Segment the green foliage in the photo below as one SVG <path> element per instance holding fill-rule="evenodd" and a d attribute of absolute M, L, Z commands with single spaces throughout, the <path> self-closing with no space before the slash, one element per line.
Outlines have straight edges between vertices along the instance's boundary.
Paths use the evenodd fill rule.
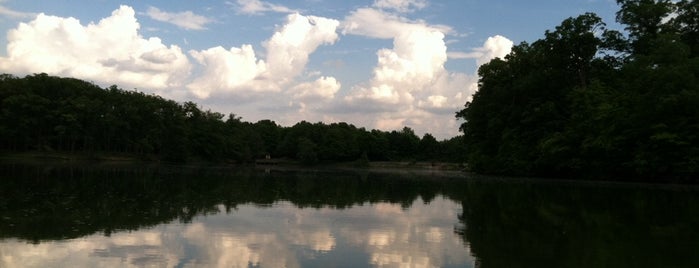
<path fill-rule="evenodd" d="M 262 120 L 254 123 L 246 122 L 232 114 L 228 116 L 200 108 L 195 102 L 179 103 L 153 95 L 123 90 L 115 86 L 103 89 L 91 83 L 75 79 L 55 77 L 44 74 L 31 75 L 21 78 L 6 74 L 0 76 L 0 150 L 17 151 L 60 151 L 93 153 L 98 152 L 127 153 L 146 159 L 174 162 L 197 161 L 250 163 L 267 156 L 292 159 L 309 164 L 341 161 L 346 162 L 356 161 L 365 153 L 367 158 L 378 161 L 417 159 L 450 161 L 457 158 L 445 157 L 435 146 L 442 145 L 433 138 L 423 145 L 412 129 L 406 127 L 401 131 L 386 132 L 375 130 L 370 131 L 345 123 L 310 123 L 303 121 L 291 127 L 283 127 L 270 120 Z"/>
<path fill-rule="evenodd" d="M 297 157 L 301 162 L 307 165 L 312 165 L 317 163 L 318 161 L 317 153 L 316 152 L 317 148 L 316 144 L 307 138 L 304 137 L 299 139 L 298 146 L 299 147 Z"/>
<path fill-rule="evenodd" d="M 619 0 L 618 21 L 626 25 L 628 39 L 618 32 L 609 30 L 597 16 L 589 13 L 563 21 L 554 31 L 546 31 L 544 39 L 518 45 L 503 59 L 495 59 L 479 68 L 479 90 L 456 116 L 465 120 L 461 127 L 466 140 L 468 162 L 472 169 L 480 172 L 525 175 L 606 178 L 652 179 L 659 180 L 696 178 L 699 168 L 699 109 L 699 60 L 697 56 L 697 4 L 693 1 Z"/>

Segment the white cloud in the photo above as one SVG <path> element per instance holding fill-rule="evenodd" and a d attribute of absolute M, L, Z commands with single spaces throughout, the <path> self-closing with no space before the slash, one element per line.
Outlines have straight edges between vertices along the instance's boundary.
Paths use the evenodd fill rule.
<path fill-rule="evenodd" d="M 508 54 L 509 54 L 513 46 L 513 42 L 505 37 L 498 35 L 488 38 L 482 47 L 475 50 L 477 65 L 479 66 L 486 63 L 495 58 L 504 58 Z"/>
<path fill-rule="evenodd" d="M 14 19 L 23 19 L 36 17 L 38 14 L 35 13 L 23 12 L 10 9 L 1 5 L 0 6 L 0 16 L 8 17 Z M 3 2 L 1 1 L 0 1 L 1 4 Z"/>
<path fill-rule="evenodd" d="M 227 51 L 221 47 L 209 49 L 204 51 L 190 51 L 190 53 L 203 67 L 202 74 L 186 87 L 199 98 L 207 98 L 213 93 L 235 91 L 242 94 L 249 94 L 263 92 L 278 92 L 293 82 L 294 78 L 302 73 L 309 59 L 309 55 L 315 51 L 320 45 L 334 43 L 338 38 L 336 30 L 340 22 L 336 20 L 312 16 L 304 16 L 297 13 L 288 15 L 286 24 L 277 31 L 273 35 L 264 45 L 267 51 L 265 60 L 257 60 L 251 45 L 245 45 L 240 48 L 232 48 Z"/>
<path fill-rule="evenodd" d="M 413 93 L 424 90 L 439 75 L 444 71 L 443 65 L 447 58 L 443 32 L 438 28 L 420 23 L 408 22 L 401 18 L 372 9 L 364 8 L 352 13 L 345 21 L 345 29 L 348 33 L 377 38 L 392 38 L 394 47 L 390 49 L 382 49 L 377 52 L 377 65 L 374 69 L 374 76 L 367 86 L 359 86 L 355 88 L 355 93 L 346 97 L 347 101 L 360 101 L 368 99 L 394 105 L 399 104 L 404 104 L 414 101 Z"/>
<path fill-rule="evenodd" d="M 307 82 L 299 84 L 290 89 L 290 93 L 294 96 L 294 99 L 307 100 L 323 100 L 332 99 L 338 91 L 342 85 L 333 77 L 327 77 L 323 76 L 312 82 Z"/>
<path fill-rule="evenodd" d="M 445 123 L 453 116 L 445 116 L 445 111 L 454 110 L 463 105 L 456 96 L 463 88 L 463 76 L 451 74 L 443 68 L 447 60 L 447 47 L 444 40 L 445 33 L 452 30 L 446 27 L 429 25 L 420 21 L 410 21 L 404 18 L 371 8 L 361 8 L 350 14 L 343 23 L 345 33 L 377 38 L 393 38 L 393 48 L 380 49 L 377 53 L 377 64 L 374 68 L 372 79 L 365 84 L 355 86 L 344 99 L 352 110 L 360 112 L 373 111 L 378 114 L 371 117 L 364 117 L 371 122 L 361 122 L 382 129 L 399 129 L 407 125 L 413 127 L 419 132 L 443 132 Z M 441 137 L 454 136 L 457 128 L 452 132 L 435 134 Z M 426 126 L 428 122 L 441 122 L 441 127 Z"/>
<path fill-rule="evenodd" d="M 190 51 L 190 55 L 206 70 L 187 86 L 195 96 L 201 98 L 207 98 L 213 91 L 232 91 L 240 88 L 245 85 L 250 87 L 255 82 L 255 78 L 266 70 L 265 62 L 257 59 L 251 45 L 244 45 L 240 48 L 233 48 L 227 50 L 220 46 L 201 51 Z M 258 88 L 261 90 L 265 88 Z"/>
<path fill-rule="evenodd" d="M 127 6 L 121 6 L 108 17 L 101 20 L 97 24 L 93 23 L 83 26 L 76 18 L 65 18 L 40 14 L 29 23 L 23 23 L 8 32 L 7 58 L 0 58 L 0 71 L 18 74 L 24 74 L 44 72 L 54 75 L 69 76 L 105 84 L 117 84 L 121 86 L 157 89 L 175 88 L 181 86 L 184 78 L 188 76 L 191 67 L 189 61 L 177 45 L 165 46 L 159 38 L 143 38 L 138 32 L 140 26 L 136 19 L 134 10 Z"/>
<path fill-rule="evenodd" d="M 474 59 L 479 57 L 483 54 L 482 53 L 476 52 L 468 52 L 470 53 L 464 52 L 447 52 L 447 55 L 449 59 Z"/>
<path fill-rule="evenodd" d="M 247 14 L 253 14 L 251 15 L 259 14 L 267 12 L 286 13 L 295 13 L 299 11 L 297 11 L 281 5 L 273 4 L 268 2 L 257 0 L 237 0 L 237 5 L 230 2 L 226 2 L 227 4 L 232 5 L 237 7 L 240 13 Z"/>
<path fill-rule="evenodd" d="M 460 52 L 448 52 L 444 36 L 453 32 L 451 28 L 439 25 L 430 25 L 422 21 L 412 21 L 396 14 L 388 13 L 386 6 L 411 7 L 411 1 L 376 1 L 375 6 L 381 6 L 385 9 L 365 8 L 358 9 L 345 18 L 342 25 L 343 33 L 381 39 L 393 39 L 393 47 L 377 50 L 377 64 L 374 68 L 372 78 L 367 82 L 353 86 L 348 94 L 343 97 L 344 105 L 336 105 L 335 112 L 339 114 L 351 114 L 374 113 L 371 117 L 360 117 L 353 122 L 386 130 L 399 129 L 405 126 L 411 127 L 418 133 L 430 133 L 441 138 L 451 137 L 458 134 L 458 124 L 453 114 L 462 108 L 477 89 L 477 78 L 475 74 L 452 73 L 446 70 L 444 66 L 448 59 L 476 59 L 479 65 L 495 57 L 504 57 L 512 46 L 512 42 L 501 36 L 495 36 L 488 39 L 482 47 L 468 53 Z"/>
<path fill-rule="evenodd" d="M 187 11 L 175 13 L 166 12 L 159 9 L 155 7 L 149 7 L 146 14 L 151 18 L 158 21 L 170 23 L 187 30 L 201 30 L 206 29 L 205 25 L 213 21 L 206 17 L 199 15 L 194 14 L 192 11 Z"/>
<path fill-rule="evenodd" d="M 287 23 L 271 37 L 264 45 L 267 51 L 267 63 L 269 67 L 267 77 L 273 79 L 281 79 L 284 83 L 288 79 L 298 76 L 303 70 L 309 59 L 309 55 L 317 49 L 320 45 L 327 44 L 333 44 L 338 38 L 336 30 L 339 25 L 339 21 L 331 19 L 313 16 L 305 16 L 295 13 L 287 16 Z"/>
<path fill-rule="evenodd" d="M 374 38 L 391 39 L 401 33 L 409 32 L 414 30 L 421 31 L 436 31 L 445 34 L 453 31 L 450 27 L 442 25 L 429 25 L 422 21 L 412 21 L 400 16 L 395 15 L 371 8 L 361 8 L 352 12 L 343 22 L 343 34 L 349 34 L 360 35 Z"/>
<path fill-rule="evenodd" d="M 509 52 L 513 42 L 502 36 L 490 37 L 482 47 L 469 52 L 447 52 L 446 35 L 454 33 L 450 27 L 409 19 L 391 12 L 401 10 L 391 7 L 421 8 L 420 1 L 376 1 L 373 8 L 360 8 L 350 13 L 342 22 L 327 18 L 301 15 L 297 13 L 286 14 L 286 19 L 256 52 L 251 44 L 229 47 L 216 46 L 201 50 L 190 50 L 186 55 L 177 45 L 166 45 L 158 38 L 144 38 L 132 8 L 123 6 L 97 23 L 82 24 L 77 19 L 40 15 L 8 32 L 7 57 L 0 57 L 0 71 L 19 75 L 40 72 L 89 80 L 102 85 L 116 84 L 123 88 L 151 89 L 164 96 L 182 100 L 198 98 L 203 105 L 224 113 L 233 112 L 252 120 L 268 118 L 290 126 L 300 120 L 329 122 L 344 121 L 367 127 L 388 130 L 410 126 L 419 134 L 429 132 L 439 138 L 447 138 L 458 134 L 458 125 L 453 116 L 478 88 L 475 74 L 452 73 L 444 68 L 448 59 L 476 59 L 479 65 L 495 57 L 502 57 Z M 316 71 L 306 70 L 310 57 L 320 46 L 333 44 L 339 40 L 337 28 L 342 28 L 342 34 L 392 40 L 392 47 L 375 50 L 376 62 L 371 77 L 360 83 L 346 86 L 335 78 Z M 292 11 L 287 8 L 260 1 L 237 1 L 241 9 L 251 13 Z M 187 16 L 164 12 L 156 8 L 150 8 L 148 13 L 171 23 L 186 21 Z M 188 29 L 205 28 L 204 22 L 180 25 Z M 326 60 L 325 66 L 332 65 L 343 66 L 343 59 Z"/>
<path fill-rule="evenodd" d="M 486 63 L 495 58 L 504 58 L 508 54 L 509 54 L 514 43 L 510 40 L 505 37 L 498 35 L 488 38 L 482 47 L 476 48 L 469 52 L 447 52 L 449 59 L 476 59 L 478 67 L 479 66 Z"/>
<path fill-rule="evenodd" d="M 405 13 L 425 8 L 428 4 L 426 0 L 377 0 L 374 2 L 374 6 L 381 9 L 390 10 L 394 10 L 398 12 Z"/>

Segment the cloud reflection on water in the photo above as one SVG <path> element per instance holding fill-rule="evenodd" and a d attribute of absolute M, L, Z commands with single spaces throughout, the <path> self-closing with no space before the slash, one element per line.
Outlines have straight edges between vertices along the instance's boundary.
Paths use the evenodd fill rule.
<path fill-rule="evenodd" d="M 174 222 L 136 231 L 115 233 L 108 237 L 101 235 L 93 235 L 71 240 L 45 242 L 34 244 L 13 240 L 0 241 L 0 267 L 73 267 L 77 266 L 106 267 L 174 267 L 246 267 L 250 265 L 264 267 L 303 267 L 311 265 L 321 266 L 326 263 L 360 262 L 367 266 L 388 267 L 442 267 L 447 266 L 474 267 L 474 259 L 461 239 L 453 233 L 461 205 L 438 196 L 428 204 L 419 199 L 406 209 L 399 204 L 379 203 L 362 205 L 343 210 L 328 208 L 297 208 L 289 202 L 278 202 L 270 207 L 261 207 L 253 205 L 241 205 L 231 212 L 197 217 L 189 224 Z"/>

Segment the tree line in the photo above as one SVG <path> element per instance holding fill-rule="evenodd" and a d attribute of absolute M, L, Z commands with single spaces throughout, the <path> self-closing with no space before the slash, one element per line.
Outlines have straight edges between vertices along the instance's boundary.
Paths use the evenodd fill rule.
<path fill-rule="evenodd" d="M 269 120 L 248 123 L 232 113 L 226 116 L 220 113 L 202 109 L 195 102 L 180 103 L 157 96 L 140 92 L 124 90 L 116 86 L 102 88 L 92 83 L 77 79 L 52 76 L 43 73 L 26 76 L 22 78 L 7 74 L 0 75 L 0 150 L 13 152 L 36 151 L 52 151 L 89 153 L 123 153 L 137 156 L 147 159 L 180 162 L 195 160 L 222 162 L 250 163 L 263 157 L 286 158 L 308 164 L 351 161 L 441 161 L 458 162 L 462 160 L 459 148 L 464 147 L 460 137 L 439 141 L 429 133 L 420 138 L 408 126 L 399 131 L 369 130 L 345 123 L 311 123 L 303 121 L 287 128 Z"/>
<path fill-rule="evenodd" d="M 690 0 L 618 0 L 617 21 L 625 27 L 625 32 L 610 30 L 596 14 L 588 13 L 565 20 L 552 31 L 546 31 L 543 39 L 514 46 L 510 54 L 503 59 L 495 59 L 479 68 L 479 90 L 456 116 L 466 121 L 460 127 L 467 144 L 466 159 L 473 171 L 488 173 L 565 177 L 668 180 L 694 180 L 699 173 L 699 57 L 699 2 Z"/>

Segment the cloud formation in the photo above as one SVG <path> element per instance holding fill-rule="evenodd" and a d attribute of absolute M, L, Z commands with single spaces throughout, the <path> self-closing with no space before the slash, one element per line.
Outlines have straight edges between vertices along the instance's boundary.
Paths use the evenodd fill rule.
<path fill-rule="evenodd" d="M 23 19 L 36 17 L 38 15 L 35 13 L 23 12 L 10 9 L 2 5 L 0 5 L 0 16 L 8 17 L 14 19 Z M 3 2 L 1 1 L 0 1 L 1 4 Z"/>
<path fill-rule="evenodd" d="M 190 55 L 201 65 L 203 69 L 200 75 L 191 83 L 186 86 L 199 98 L 207 98 L 213 93 L 236 92 L 240 94 L 252 94 L 262 92 L 279 92 L 294 83 L 294 78 L 302 73 L 309 59 L 309 55 L 315 51 L 320 45 L 334 43 L 338 38 L 336 31 L 340 21 L 319 17 L 302 15 L 296 13 L 287 15 L 286 23 L 279 29 L 264 44 L 267 51 L 265 60 L 258 60 L 251 45 L 244 45 L 240 48 L 233 48 L 226 50 L 221 47 L 217 47 L 202 51 L 190 51 Z"/>
<path fill-rule="evenodd" d="M 255 53 L 251 45 L 244 45 L 240 48 L 233 47 L 227 50 L 220 46 L 201 51 L 192 50 L 189 53 L 204 69 L 201 75 L 195 78 L 187 87 L 193 94 L 199 98 L 207 98 L 213 91 L 234 91 L 245 85 L 249 88 L 255 88 L 254 82 L 256 77 L 267 70 L 265 62 L 256 58 Z M 263 88 L 257 88 L 258 90 Z"/>
<path fill-rule="evenodd" d="M 138 32 L 140 26 L 136 19 L 134 10 L 127 6 L 121 6 L 108 17 L 101 20 L 97 24 L 93 23 L 83 26 L 76 18 L 65 18 L 40 14 L 29 23 L 22 23 L 8 33 L 7 58 L 0 58 L 0 70 L 16 74 L 24 74 L 44 72 L 55 75 L 67 76 L 90 80 L 103 81 L 131 87 L 146 87 L 152 89 L 164 89 L 182 87 L 184 77 L 188 77 L 191 67 L 189 61 L 177 45 L 165 46 L 159 38 L 143 38 Z"/>
<path fill-rule="evenodd" d="M 205 25 L 212 22 L 212 20 L 206 17 L 199 15 L 194 14 L 192 11 L 188 11 L 173 13 L 162 11 L 155 7 L 149 7 L 146 13 L 148 17 L 149 17 L 155 20 L 168 23 L 173 24 L 183 29 L 190 30 L 202 30 L 206 29 Z"/>
<path fill-rule="evenodd" d="M 483 47 L 476 49 L 473 54 L 475 56 L 478 67 L 479 66 L 484 64 L 495 58 L 503 58 L 508 54 L 509 54 L 514 43 L 510 40 L 505 37 L 498 35 L 487 38 L 483 46 Z"/>
<path fill-rule="evenodd" d="M 426 0 L 376 0 L 373 5 L 373 6 L 381 9 L 390 10 L 396 11 L 402 13 L 406 13 L 425 8 L 428 4 Z"/>
<path fill-rule="evenodd" d="M 341 21 L 333 19 L 296 13 L 285 14 L 285 19 L 258 48 L 250 43 L 234 46 L 216 46 L 184 52 L 176 45 L 166 45 L 157 37 L 143 37 L 133 8 L 122 6 L 97 23 L 82 24 L 76 18 L 64 18 L 42 14 L 8 32 L 7 57 L 0 57 L 0 71 L 20 75 L 43 72 L 93 81 L 103 86 L 116 84 L 123 88 L 140 88 L 180 101 L 193 100 L 219 112 L 240 114 L 250 120 L 271 119 L 285 125 L 291 125 L 301 120 L 333 122 L 343 121 L 364 127 L 391 130 L 409 126 L 419 134 L 429 132 L 439 138 L 447 138 L 458 134 L 458 124 L 453 116 L 477 89 L 477 75 L 449 71 L 444 67 L 449 59 L 474 59 L 480 65 L 495 57 L 503 57 L 509 52 L 513 42 L 502 36 L 489 37 L 482 46 L 467 52 L 447 52 L 446 36 L 455 35 L 451 27 L 405 18 L 405 12 L 426 7 L 426 1 L 406 0 L 378 0 L 370 7 L 359 8 L 351 12 Z M 375 50 L 376 65 L 367 67 L 372 73 L 365 80 L 349 84 L 319 70 L 307 70 L 311 56 L 319 47 L 333 45 L 341 39 L 339 34 L 392 41 L 392 46 Z M 172 23 L 184 29 L 203 29 L 210 20 L 190 12 L 169 13 L 151 6 L 145 14 L 156 20 Z M 241 0 L 236 3 L 240 10 L 252 14 L 293 11 L 288 8 L 256 0 Z M 346 59 L 328 59 L 320 68 L 336 69 L 327 66 L 343 66 Z"/>
<path fill-rule="evenodd" d="M 290 93 L 293 95 L 294 99 L 307 101 L 311 101 L 328 100 L 333 98 L 340 88 L 341 84 L 333 77 L 329 77 L 323 76 L 312 82 L 301 83 L 291 88 Z"/>
<path fill-rule="evenodd" d="M 437 129 L 442 129 L 449 123 L 443 121 L 453 121 L 451 116 L 444 116 L 443 111 L 455 108 L 456 94 L 461 91 L 456 82 L 464 79 L 460 76 L 453 76 L 445 70 L 444 65 L 447 60 L 447 49 L 444 37 L 451 29 L 444 26 L 429 25 L 420 21 L 411 21 L 405 18 L 380 9 L 368 8 L 360 8 L 350 14 L 343 22 L 343 33 L 375 38 L 393 40 L 393 48 L 385 48 L 377 51 L 377 64 L 373 70 L 373 76 L 367 83 L 354 86 L 348 95 L 343 98 L 350 110 L 367 112 L 372 110 L 376 113 L 369 121 L 360 123 L 383 129 L 399 129 L 407 125 L 421 132 L 433 132 Z M 413 1 L 377 1 L 376 6 L 408 7 L 415 5 Z M 426 122 L 440 121 L 441 127 L 429 129 Z M 437 133 L 440 138 L 452 134 Z M 439 114 L 440 120 L 435 114 Z"/>
<path fill-rule="evenodd" d="M 429 25 L 422 21 L 412 21 L 394 12 L 408 12 L 412 9 L 423 8 L 426 4 L 421 1 L 399 0 L 380 0 L 375 2 L 374 8 L 359 8 L 348 15 L 342 23 L 342 33 L 380 39 L 393 39 L 393 47 L 381 49 L 376 52 L 377 63 L 373 70 L 373 77 L 365 83 L 353 86 L 346 96 L 339 112 L 375 113 L 370 117 L 366 117 L 359 123 L 382 129 L 399 129 L 405 126 L 411 127 L 419 133 L 431 133 L 439 137 L 448 137 L 457 135 L 458 124 L 452 114 L 461 108 L 477 89 L 477 78 L 475 74 L 452 73 L 446 70 L 444 66 L 448 59 L 474 58 L 479 65 L 495 57 L 502 57 L 511 51 L 512 42 L 505 37 L 497 36 L 489 38 L 482 47 L 466 53 L 447 52 L 446 35 L 454 33 L 450 27 L 439 25 Z"/>
<path fill-rule="evenodd" d="M 298 11 L 284 6 L 270 3 L 264 1 L 256 0 L 237 0 L 236 4 L 229 2 L 225 2 L 231 5 L 237 7 L 239 12 L 244 14 L 257 15 L 268 12 L 283 13 L 297 13 Z"/>

